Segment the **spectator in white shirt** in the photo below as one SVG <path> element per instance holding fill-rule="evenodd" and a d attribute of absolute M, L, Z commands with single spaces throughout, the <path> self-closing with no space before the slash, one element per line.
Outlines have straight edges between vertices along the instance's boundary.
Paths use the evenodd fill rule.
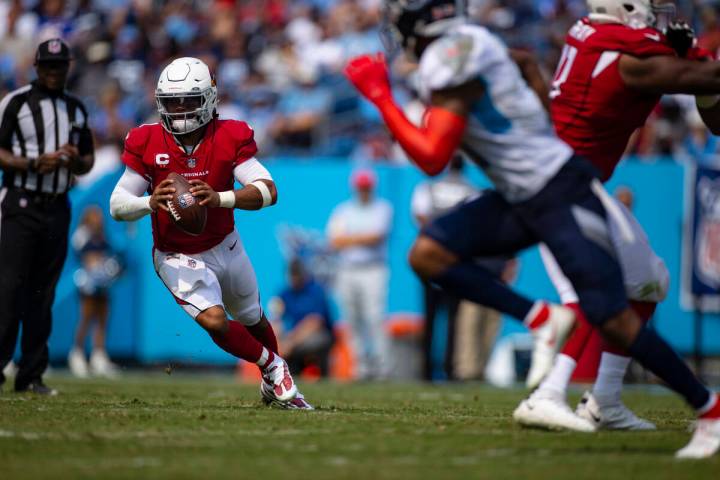
<path fill-rule="evenodd" d="M 387 254 L 387 240 L 392 226 L 392 208 L 388 201 L 374 197 L 377 178 L 371 170 L 358 170 L 351 176 L 351 185 L 357 196 L 338 205 L 333 211 L 328 222 L 327 229 L 330 245 L 337 251 L 338 263 L 336 287 L 342 315 L 351 328 L 353 350 L 356 358 L 356 376 L 360 379 L 386 378 L 391 368 L 389 358 L 388 341 L 384 326 L 388 281 Z"/>

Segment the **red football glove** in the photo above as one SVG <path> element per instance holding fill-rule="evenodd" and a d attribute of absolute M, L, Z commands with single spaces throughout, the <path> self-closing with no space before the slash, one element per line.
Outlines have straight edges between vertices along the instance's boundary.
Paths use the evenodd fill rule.
<path fill-rule="evenodd" d="M 701 61 L 712 61 L 716 60 L 716 56 L 712 51 L 699 47 L 693 47 L 688 50 L 686 57 L 687 59 Z"/>
<path fill-rule="evenodd" d="M 385 56 L 381 53 L 363 55 L 353 58 L 346 66 L 344 70 L 345 75 L 361 94 L 374 104 L 378 106 L 388 100 L 392 101 L 392 97 L 388 71 Z"/>

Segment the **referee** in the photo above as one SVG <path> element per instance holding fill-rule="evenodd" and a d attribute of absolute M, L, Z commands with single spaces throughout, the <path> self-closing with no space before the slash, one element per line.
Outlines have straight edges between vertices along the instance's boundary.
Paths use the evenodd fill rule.
<path fill-rule="evenodd" d="M 64 90 L 72 56 L 68 47 L 61 39 L 51 39 L 40 44 L 35 55 L 37 80 L 8 94 L 0 102 L 0 168 L 3 172 L 0 193 L 0 370 L 11 360 L 15 348 L 20 322 L 22 321 L 21 359 L 15 381 L 15 390 L 54 396 L 58 392 L 43 384 L 42 375 L 48 364 L 48 341 L 52 322 L 51 311 L 57 282 L 65 260 L 70 216 L 70 208 L 67 193 L 73 184 L 74 175 L 87 174 L 94 162 L 92 135 L 87 126 L 87 113 L 82 103 Z M 0 371 L 0 386 L 6 380 Z"/>

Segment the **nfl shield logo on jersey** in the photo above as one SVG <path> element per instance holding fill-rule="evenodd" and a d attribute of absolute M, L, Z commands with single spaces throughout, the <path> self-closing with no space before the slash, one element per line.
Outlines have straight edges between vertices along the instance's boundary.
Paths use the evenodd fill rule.
<path fill-rule="evenodd" d="M 716 287 L 720 286 L 720 178 L 713 180 L 704 177 L 698 184 L 698 205 L 701 210 L 701 220 L 697 232 L 697 265 L 699 277 L 708 284 Z"/>
<path fill-rule="evenodd" d="M 194 158 L 188 158 L 186 162 L 187 167 L 191 169 L 196 167 L 196 159 Z"/>

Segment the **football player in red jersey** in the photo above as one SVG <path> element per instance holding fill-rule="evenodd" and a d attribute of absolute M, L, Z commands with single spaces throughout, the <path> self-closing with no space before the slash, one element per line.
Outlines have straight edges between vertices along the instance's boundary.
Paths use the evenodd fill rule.
<path fill-rule="evenodd" d="M 285 362 L 279 355 L 275 334 L 262 310 L 254 271 L 234 225 L 233 209 L 255 210 L 275 204 L 277 196 L 275 185 L 270 174 L 254 157 L 257 151 L 252 129 L 243 121 L 217 119 L 217 88 L 208 67 L 196 58 L 178 58 L 164 69 L 157 84 L 156 97 L 161 123 L 141 125 L 128 133 L 122 158 L 126 168 L 111 196 L 110 208 L 113 219 L 129 221 L 151 214 L 154 244 L 153 259 L 157 274 L 181 307 L 205 329 L 217 345 L 234 356 L 257 364 L 262 372 L 261 392 L 264 402 L 290 408 L 313 409 L 298 391 Z M 175 226 L 168 212 L 167 202 L 173 198 L 173 181 L 166 178 L 171 171 L 181 174 L 194 186 L 189 190 L 200 204 L 208 207 L 206 227 L 200 235 L 194 236 L 184 232 Z M 232 189 L 236 180 L 245 187 L 237 190 Z M 230 313 L 234 320 L 227 319 L 226 311 Z"/>
<path fill-rule="evenodd" d="M 632 133 L 643 125 L 663 93 L 684 93 L 696 95 L 700 114 L 713 133 L 719 132 L 720 64 L 713 61 L 708 53 L 694 47 L 692 31 L 681 23 L 670 24 L 663 34 L 658 27 L 658 19 L 667 9 L 648 0 L 588 0 L 590 15 L 579 21 L 570 29 L 550 91 L 552 120 L 557 134 L 598 168 L 604 181 L 609 179 L 620 160 Z M 584 418 L 606 428 L 646 429 L 655 427 L 636 417 L 619 401 L 622 380 L 630 360 L 626 352 L 606 345 L 593 394 L 586 394 L 576 412 Z M 565 391 L 571 374 L 593 331 L 586 322 L 581 322 L 558 357 L 552 371 L 531 397 L 518 408 L 520 415 L 530 414 L 530 409 L 520 412 L 524 404 L 531 403 L 535 425 L 558 427 L 557 420 L 565 406 Z M 714 395 L 703 408 L 699 409 L 700 419 L 696 433 L 688 446 L 677 453 L 680 458 L 708 456 L 720 448 L 720 408 Z M 641 294 L 633 295 L 627 290 L 637 314 L 647 320 L 660 298 L 646 298 Z M 567 282 L 550 257 L 546 264 L 560 293 Z M 641 262 L 624 271 L 626 281 L 649 263 Z M 575 293 L 565 289 L 570 304 Z M 633 250 L 632 244 L 619 247 Z"/>

